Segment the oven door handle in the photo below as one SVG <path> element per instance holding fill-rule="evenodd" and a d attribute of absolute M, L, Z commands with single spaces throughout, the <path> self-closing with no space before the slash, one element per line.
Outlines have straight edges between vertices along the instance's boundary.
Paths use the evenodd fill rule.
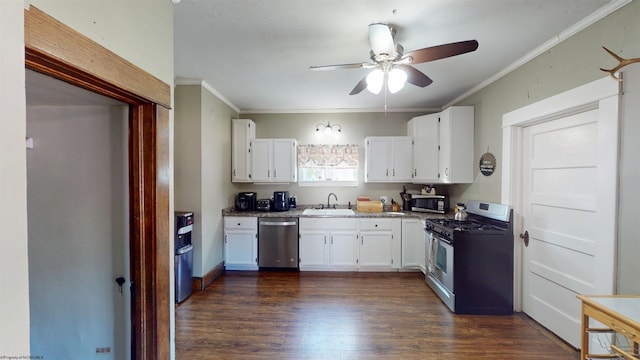
<path fill-rule="evenodd" d="M 453 246 L 453 244 L 451 240 L 440 236 L 434 236 L 436 240 L 443 242 L 451 246 Z"/>

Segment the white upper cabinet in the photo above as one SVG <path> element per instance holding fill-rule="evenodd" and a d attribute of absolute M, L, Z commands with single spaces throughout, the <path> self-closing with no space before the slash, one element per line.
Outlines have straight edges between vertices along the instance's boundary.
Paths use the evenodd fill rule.
<path fill-rule="evenodd" d="M 392 136 L 383 136 L 379 137 L 369 137 L 365 138 L 365 145 L 366 149 L 365 160 L 365 182 L 411 182 L 413 169 L 412 164 L 412 138 L 409 136 L 396 137 Z"/>
<path fill-rule="evenodd" d="M 440 113 L 421 116 L 411 119 L 408 123 L 408 134 L 414 138 L 413 156 L 413 183 L 473 183 L 474 145 L 474 108 L 470 106 L 454 106 L 446 109 Z"/>
<path fill-rule="evenodd" d="M 252 169 L 251 173 L 253 183 L 273 182 L 288 183 L 297 182 L 296 171 L 296 149 L 297 143 L 295 139 L 252 139 L 251 146 Z"/>
<path fill-rule="evenodd" d="M 255 137 L 255 123 L 249 119 L 232 119 L 232 182 L 251 182 L 251 152 L 250 143 Z"/>
<path fill-rule="evenodd" d="M 440 120 L 440 132 L 439 170 L 440 182 L 445 183 L 473 183 L 474 155 L 474 108 L 470 106 L 449 107 L 441 113 Z"/>
<path fill-rule="evenodd" d="M 411 119 L 408 124 L 408 135 L 413 137 L 414 142 L 413 147 L 413 182 L 422 183 L 427 183 L 438 182 L 438 160 L 439 156 L 438 152 L 439 140 L 439 118 L 440 114 L 433 114 L 425 115 Z"/>

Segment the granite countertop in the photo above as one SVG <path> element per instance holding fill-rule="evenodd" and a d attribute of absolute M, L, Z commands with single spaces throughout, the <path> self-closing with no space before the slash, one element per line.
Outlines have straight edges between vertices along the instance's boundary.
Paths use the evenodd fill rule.
<path fill-rule="evenodd" d="M 237 211 L 233 208 L 226 208 L 222 210 L 222 216 L 264 217 L 320 217 L 325 218 L 330 217 L 353 218 L 369 218 L 373 217 L 378 218 L 413 218 L 424 219 L 447 218 L 453 218 L 453 210 L 446 214 L 428 213 L 408 211 L 396 212 L 359 212 L 354 210 L 355 214 L 353 215 L 307 215 L 303 214 L 304 210 L 313 207 L 303 205 L 288 211 L 282 211 L 278 212 L 274 211 L 265 212 L 261 211 Z"/>

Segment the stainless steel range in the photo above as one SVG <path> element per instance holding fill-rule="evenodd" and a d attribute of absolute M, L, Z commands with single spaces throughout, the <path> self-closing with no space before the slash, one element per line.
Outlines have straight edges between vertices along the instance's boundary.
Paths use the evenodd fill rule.
<path fill-rule="evenodd" d="M 429 234 L 426 243 L 427 265 L 426 282 L 432 289 L 453 312 L 467 314 L 513 314 L 513 249 L 514 243 L 512 223 L 512 209 L 506 205 L 470 200 L 467 205 L 468 220 L 458 221 L 446 219 L 426 219 L 424 228 Z"/>

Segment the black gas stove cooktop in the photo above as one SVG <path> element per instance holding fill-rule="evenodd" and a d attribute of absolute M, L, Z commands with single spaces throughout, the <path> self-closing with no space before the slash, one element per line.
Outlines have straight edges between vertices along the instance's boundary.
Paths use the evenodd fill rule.
<path fill-rule="evenodd" d="M 445 219 L 430 219 L 431 222 L 442 227 L 452 230 L 457 231 L 503 231 L 505 230 L 493 225 L 482 222 L 470 220 L 464 221 L 460 221 Z"/>

